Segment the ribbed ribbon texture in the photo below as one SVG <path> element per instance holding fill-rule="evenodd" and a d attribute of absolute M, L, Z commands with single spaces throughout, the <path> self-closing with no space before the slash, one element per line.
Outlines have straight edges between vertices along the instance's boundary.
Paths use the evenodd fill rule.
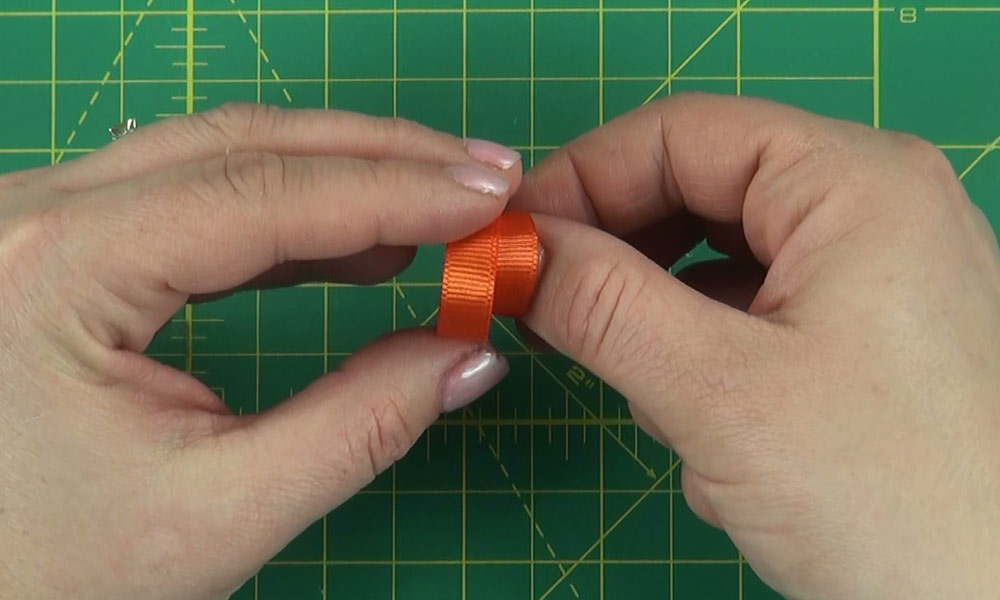
<path fill-rule="evenodd" d="M 489 226 L 466 238 L 450 244 L 446 248 L 437 331 L 441 336 L 482 342 L 488 339 L 491 319 L 494 314 L 511 317 L 520 317 L 529 309 L 535 289 L 540 259 L 537 231 L 529 212 L 510 212 L 503 215 Z"/>

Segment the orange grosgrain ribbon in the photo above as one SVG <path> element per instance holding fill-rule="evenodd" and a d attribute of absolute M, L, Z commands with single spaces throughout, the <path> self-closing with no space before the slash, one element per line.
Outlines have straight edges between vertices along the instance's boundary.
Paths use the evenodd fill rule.
<path fill-rule="evenodd" d="M 487 227 L 468 237 L 448 245 L 445 254 L 441 299 L 436 333 L 443 336 L 474 341 L 487 341 L 489 333 L 491 318 L 494 314 L 511 317 L 520 317 L 529 309 L 534 292 L 539 268 L 540 255 L 537 232 L 530 214 L 525 212 L 511 212 L 503 215 Z"/>

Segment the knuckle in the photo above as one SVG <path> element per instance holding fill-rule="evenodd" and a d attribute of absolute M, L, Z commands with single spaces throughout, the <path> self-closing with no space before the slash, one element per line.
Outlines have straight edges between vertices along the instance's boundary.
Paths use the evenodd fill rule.
<path fill-rule="evenodd" d="M 831 130 L 827 122 L 808 122 L 797 128 L 783 129 L 780 123 L 774 125 L 774 134 L 779 141 L 786 157 L 785 171 L 810 171 L 814 173 L 822 173 L 834 170 L 831 165 L 850 173 L 863 160 L 857 151 L 859 143 L 868 132 L 860 126 L 849 123 L 838 124 L 836 130 Z"/>
<path fill-rule="evenodd" d="M 596 361 L 609 358 L 616 361 L 637 359 L 636 353 L 645 353 L 645 345 L 638 333 L 644 325 L 635 313 L 636 302 L 642 295 L 648 281 L 645 276 L 621 262 L 609 263 L 602 260 L 592 259 L 582 263 L 568 279 L 568 284 L 573 287 L 565 297 L 569 298 L 565 335 L 569 349 L 582 359 Z"/>
<path fill-rule="evenodd" d="M 253 103 L 231 102 L 196 116 L 197 124 L 206 126 L 217 133 L 226 143 L 242 144 L 269 138 L 279 125 L 281 110 L 269 105 Z"/>
<path fill-rule="evenodd" d="M 414 144 L 418 141 L 422 134 L 426 132 L 426 128 L 415 121 L 400 117 L 390 117 L 377 120 L 378 126 L 386 137 L 403 144 Z"/>
<path fill-rule="evenodd" d="M 990 220 L 981 208 L 970 202 L 968 205 L 969 209 L 970 219 L 972 221 L 974 229 L 980 234 L 980 239 L 986 243 L 986 248 L 990 255 L 993 255 L 997 246 L 997 234 L 990 222 Z"/>
<path fill-rule="evenodd" d="M 374 190 L 387 189 L 399 189 L 403 173 L 398 163 L 386 160 L 362 160 L 357 162 L 358 178 L 364 189 Z"/>
<path fill-rule="evenodd" d="M 4 193 L 11 190 L 18 190 L 27 187 L 33 175 L 39 175 L 38 170 L 34 170 L 17 171 L 6 173 L 0 173 L 0 193 Z M 4 198 L 0 198 L 0 203 L 3 203 Z"/>
<path fill-rule="evenodd" d="M 368 407 L 367 424 L 364 430 L 365 438 L 365 457 L 370 468 L 369 474 L 372 479 L 404 456 L 409 450 L 415 439 L 400 407 L 405 400 L 402 392 L 394 391 Z"/>
<path fill-rule="evenodd" d="M 17 266 L 36 265 L 43 259 L 54 254 L 72 221 L 69 207 L 65 204 L 56 204 L 4 219 L 0 223 L 0 265 L 12 268 Z"/>
<path fill-rule="evenodd" d="M 288 166 L 286 160 L 281 155 L 263 152 L 234 153 L 223 157 L 221 167 L 212 171 L 217 172 L 211 176 L 216 177 L 221 170 L 221 176 L 231 193 L 241 200 L 253 200 L 268 196 L 276 196 L 282 194 L 287 184 L 288 174 Z"/>
<path fill-rule="evenodd" d="M 701 103 L 710 102 L 719 98 L 701 91 L 691 90 L 689 91 L 680 91 L 658 99 L 653 103 L 662 111 L 675 110 L 679 107 L 684 107 L 695 106 Z"/>
<path fill-rule="evenodd" d="M 894 151 L 902 162 L 901 175 L 898 184 L 900 188 L 907 191 L 906 197 L 911 207 L 904 221 L 924 234 L 941 230 L 944 223 L 955 224 L 970 217 L 973 206 L 952 165 L 942 151 L 931 143 L 919 137 L 903 133 L 895 133 L 893 137 Z M 909 227 L 901 230 L 910 231 Z"/>
<path fill-rule="evenodd" d="M 901 133 L 895 135 L 902 150 L 902 154 L 908 163 L 912 165 L 921 173 L 935 181 L 950 182 L 956 178 L 953 168 L 943 152 L 930 142 L 914 135 Z"/>

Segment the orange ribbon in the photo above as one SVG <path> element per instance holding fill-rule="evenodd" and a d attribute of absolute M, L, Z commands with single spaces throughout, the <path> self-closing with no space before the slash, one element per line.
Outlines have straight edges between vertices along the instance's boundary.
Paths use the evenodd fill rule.
<path fill-rule="evenodd" d="M 468 237 L 450 244 L 446 247 L 437 333 L 443 336 L 482 342 L 488 339 L 491 319 L 494 314 L 517 318 L 527 312 L 534 294 L 540 259 L 538 238 L 534 223 L 528 212 L 511 212 L 503 215 L 487 227 Z"/>

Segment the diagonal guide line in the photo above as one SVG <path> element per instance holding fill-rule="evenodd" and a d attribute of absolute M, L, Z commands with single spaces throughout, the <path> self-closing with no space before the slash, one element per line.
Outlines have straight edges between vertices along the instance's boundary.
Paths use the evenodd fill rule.
<path fill-rule="evenodd" d="M 961 173 L 958 177 L 961 181 L 979 165 L 988 154 L 1000 147 L 1000 136 L 997 136 L 994 140 L 983 149 L 980 153 Z"/>
<path fill-rule="evenodd" d="M 56 157 L 54 163 L 59 164 L 65 156 L 66 150 L 74 141 L 78 133 L 79 128 L 82 127 L 96 103 L 103 89 L 111 78 L 111 69 L 119 66 L 124 58 L 124 50 L 133 41 L 135 32 L 145 19 L 147 12 L 156 0 L 147 0 L 144 10 L 139 12 L 129 32 L 124 39 L 122 46 L 112 61 L 112 66 L 107 69 L 101 79 L 98 87 L 91 96 L 87 105 L 77 120 L 77 125 L 68 136 L 63 148 Z"/>
<path fill-rule="evenodd" d="M 651 495 L 654 490 L 681 464 L 681 460 L 677 458 L 668 468 L 631 506 L 624 511 L 614 523 L 610 525 L 600 537 L 559 577 L 537 600 L 545 600 L 579 565 L 583 563 L 587 558 L 607 537 L 611 533 L 647 498 Z"/>
<path fill-rule="evenodd" d="M 277 70 L 271 63 L 269 55 L 261 44 L 259 38 L 259 32 L 255 32 L 248 20 L 244 11 L 237 5 L 236 0 L 228 0 L 236 11 L 237 16 L 243 24 L 247 26 L 247 32 L 253 43 L 257 46 L 260 56 L 266 65 L 270 68 L 270 72 L 274 80 L 279 83 L 283 82 Z M 292 103 L 292 97 L 287 88 L 283 84 L 282 89 L 283 95 L 288 103 Z"/>
<path fill-rule="evenodd" d="M 428 325 L 438 314 L 440 308 L 436 308 L 421 322 L 420 327 L 424 327 Z"/>
<path fill-rule="evenodd" d="M 614 434 L 608 425 L 602 423 L 595 413 L 572 392 L 565 383 L 556 376 L 548 366 L 541 362 L 535 353 L 530 351 L 525 344 L 498 319 L 494 318 L 495 322 L 520 346 L 526 351 L 533 361 L 555 381 L 566 393 L 572 399 L 580 406 L 585 415 L 594 420 L 612 439 L 616 441 L 629 456 L 642 467 L 649 478 L 656 478 L 655 470 L 643 461 L 639 457 L 623 440 Z"/>
<path fill-rule="evenodd" d="M 123 59 L 125 50 L 135 38 L 135 33 L 144 21 L 156 0 L 146 0 L 145 8 L 138 13 L 131 30 L 126 35 L 121 48 L 113 59 L 111 67 L 106 70 L 99 83 L 97 88 L 91 96 L 87 105 L 78 118 L 76 127 L 72 130 L 54 162 L 58 164 L 63 160 L 68 149 L 76 139 L 79 129 L 85 123 L 103 90 L 111 79 L 111 69 L 119 66 Z M 258 36 L 253 30 L 248 21 L 243 10 L 239 8 L 234 0 L 229 0 L 236 10 L 236 14 L 244 24 L 248 26 L 248 34 L 256 45 Z M 259 51 L 263 59 L 271 68 L 271 74 L 276 82 L 282 83 L 282 79 L 276 69 L 270 63 L 270 58 L 267 54 L 265 49 L 261 46 Z M 287 88 L 283 86 L 282 91 L 288 103 L 292 103 L 292 97 Z M 194 96 L 191 90 L 187 90 L 185 97 L 189 103 L 193 102 Z M 193 62 L 189 56 L 186 62 L 189 68 L 193 68 Z M 187 43 L 184 47 L 193 50 L 193 44 Z M 187 112 L 193 112 L 192 106 L 186 106 Z M 192 77 L 187 77 L 185 81 L 193 81 Z"/>
<path fill-rule="evenodd" d="M 733 21 L 742 10 L 749 4 L 751 0 L 743 0 L 743 2 L 724 19 L 721 24 L 706 37 L 694 50 L 687 58 L 682 61 L 674 71 L 670 73 L 666 79 L 641 103 L 648 104 L 674 80 L 690 63 L 695 58 L 722 32 L 729 23 Z"/>
<path fill-rule="evenodd" d="M 546 548 L 552 559 L 556 559 L 556 553 L 552 545 L 547 539 L 528 503 L 524 500 L 522 491 L 515 483 L 507 468 L 502 461 L 497 447 L 489 440 L 482 423 L 481 414 L 477 420 L 475 415 L 470 408 L 466 407 L 465 412 L 470 418 L 477 421 L 477 427 L 480 441 L 485 442 L 490 452 L 494 458 L 501 472 L 508 482 L 517 498 L 521 503 L 524 511 L 534 524 L 534 533 L 545 543 Z M 555 563 L 564 579 L 569 576 L 569 570 L 561 563 Z M 570 583 L 570 590 L 577 599 L 581 596 L 574 583 Z"/>
<path fill-rule="evenodd" d="M 397 294 L 398 294 L 399 298 L 403 300 L 409 313 L 413 319 L 417 319 L 417 313 L 404 292 L 402 287 L 395 277 L 392 279 L 391 284 Z"/>

